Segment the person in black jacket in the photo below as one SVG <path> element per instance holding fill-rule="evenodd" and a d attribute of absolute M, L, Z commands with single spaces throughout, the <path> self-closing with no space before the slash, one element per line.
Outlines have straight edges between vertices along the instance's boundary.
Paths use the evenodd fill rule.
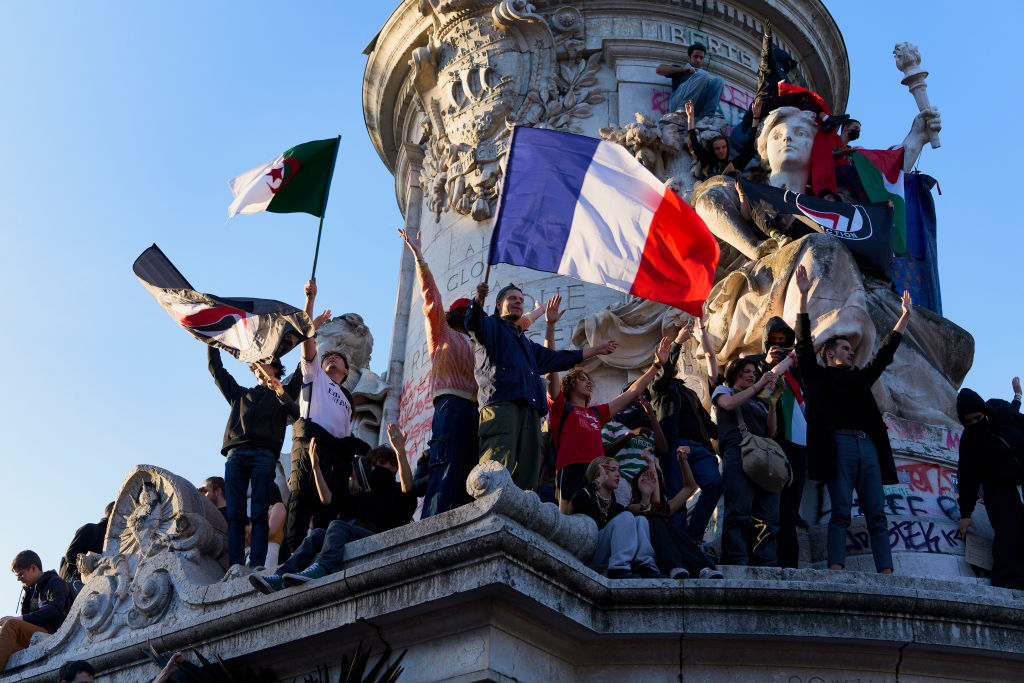
<path fill-rule="evenodd" d="M 52 570 L 43 572 L 40 558 L 34 551 L 26 550 L 17 554 L 12 563 L 12 571 L 24 587 L 21 605 L 21 617 L 11 616 L 0 618 L 0 672 L 4 669 L 10 655 L 14 652 L 27 648 L 33 634 L 37 632 L 52 634 L 58 630 L 66 617 L 73 600 L 68 584 Z"/>
<path fill-rule="evenodd" d="M 406 435 L 395 423 L 388 425 L 387 431 L 394 450 L 386 446 L 376 447 L 366 456 L 372 468 L 365 482 L 365 489 L 354 495 L 342 496 L 343 506 L 339 519 L 330 522 L 326 529 L 316 528 L 309 533 L 287 561 L 280 566 L 270 575 L 250 574 L 249 579 L 253 587 L 265 594 L 321 578 L 339 570 L 343 562 L 345 545 L 349 542 L 410 523 L 417 501 L 413 486 L 413 475 L 405 451 Z M 316 438 L 314 436 L 308 450 L 318 493 L 324 505 L 333 505 L 335 496 L 347 488 L 348 482 L 337 481 L 333 485 L 325 479 L 320 467 Z M 396 470 L 401 483 L 395 481 Z"/>
<path fill-rule="evenodd" d="M 719 134 L 710 141 L 710 151 L 701 144 L 697 136 L 693 101 L 688 101 L 685 105 L 688 123 L 688 134 L 687 143 L 689 152 L 698 164 L 702 180 L 717 175 L 739 176 L 755 155 L 755 136 L 748 135 L 739 153 L 731 160 L 729 153 L 729 138 Z M 762 105 L 760 100 L 755 100 L 751 107 L 754 129 L 759 125 Z"/>
<path fill-rule="evenodd" d="M 688 522 L 684 509 L 674 514 L 673 522 L 686 530 L 690 537 L 699 543 L 703 539 L 707 525 L 716 508 L 723 489 L 719 460 L 715 453 L 712 439 L 718 439 L 718 430 L 696 392 L 677 376 L 677 367 L 683 344 L 689 340 L 697 325 L 705 355 L 707 375 L 706 379 L 709 390 L 718 382 L 719 369 L 709 334 L 700 319 L 694 319 L 683 325 L 670 348 L 668 359 L 656 375 L 651 387 L 652 405 L 667 442 L 670 457 L 661 458 L 661 467 L 669 496 L 675 496 L 684 486 L 682 469 L 674 454 L 679 447 L 686 449 L 687 460 L 700 491 L 698 500 L 690 512 Z"/>
<path fill-rule="evenodd" d="M 1021 490 L 1024 479 L 1024 417 L 1018 412 L 1019 402 L 1015 405 L 999 399 L 991 399 L 986 404 L 976 392 L 965 388 L 957 396 L 957 412 L 964 429 L 959 446 L 958 483 L 960 513 L 959 532 L 966 538 L 967 530 L 974 527 L 971 517 L 979 496 L 979 486 L 983 491 L 985 507 L 994 531 L 992 586 L 1024 590 L 1024 507 Z"/>
<path fill-rule="evenodd" d="M 827 537 L 827 553 L 829 569 L 838 570 L 844 567 L 853 488 L 857 490 L 860 510 L 865 514 L 876 569 L 879 573 L 891 574 L 893 566 L 882 484 L 898 484 L 896 468 L 885 425 L 870 388 L 892 361 L 912 314 L 912 302 L 909 292 L 903 292 L 902 313 L 891 333 L 886 336 L 874 358 L 861 369 L 854 365 L 854 351 L 847 337 L 835 336 L 825 341 L 823 348 L 826 366 L 818 366 L 811 337 L 807 301 L 812 282 L 802 264 L 796 271 L 796 282 L 800 295 L 796 332 L 796 352 L 806 392 L 808 432 L 808 473 L 811 478 L 826 481 L 832 508 Z"/>
<path fill-rule="evenodd" d="M 76 532 L 64 556 L 61 560 L 58 573 L 69 585 L 73 592 L 73 596 L 77 596 L 82 587 L 81 574 L 78 565 L 78 556 L 89 552 L 102 553 L 103 546 L 109 518 L 115 504 L 112 500 L 106 507 L 102 519 L 96 523 L 88 523 L 80 527 Z"/>
<path fill-rule="evenodd" d="M 257 379 L 257 387 L 242 388 L 222 365 L 219 349 L 208 346 L 209 370 L 218 388 L 230 405 L 230 414 L 226 425 L 221 452 L 226 456 L 224 480 L 228 529 L 228 554 L 230 565 L 245 563 L 245 529 L 247 522 L 251 523 L 250 565 L 262 566 L 266 558 L 269 528 L 268 519 L 271 491 L 288 421 L 298 417 L 298 408 L 294 400 L 299 388 L 294 374 L 288 390 L 280 384 L 284 366 L 275 358 L 269 363 L 255 363 L 250 366 Z M 246 517 L 246 497 L 251 482 L 252 490 L 248 521 Z"/>

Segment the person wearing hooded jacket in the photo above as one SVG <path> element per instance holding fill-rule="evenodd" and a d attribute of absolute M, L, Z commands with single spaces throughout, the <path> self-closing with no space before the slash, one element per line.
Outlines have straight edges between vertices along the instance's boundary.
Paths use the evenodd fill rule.
<path fill-rule="evenodd" d="M 21 603 L 21 616 L 7 616 L 0 619 L 0 672 L 4 669 L 10 655 L 14 652 L 27 648 L 33 634 L 37 632 L 52 634 L 59 629 L 72 605 L 73 599 L 68 584 L 53 570 L 43 571 L 39 555 L 28 549 L 17 554 L 10 567 L 24 587 Z"/>
<path fill-rule="evenodd" d="M 1024 590 L 1024 501 L 1021 494 L 1024 481 L 1024 418 L 1013 404 L 996 398 L 986 402 L 973 390 L 964 388 L 957 396 L 957 412 L 964 429 L 959 445 L 958 486 L 960 514 L 959 531 L 965 538 L 969 528 L 974 527 L 971 517 L 979 497 L 979 487 L 983 492 L 985 506 L 994 531 L 992 586 Z"/>
<path fill-rule="evenodd" d="M 806 474 L 807 451 L 806 446 L 806 422 L 804 416 L 802 383 L 798 365 L 794 365 L 777 379 L 773 398 L 776 402 L 776 413 L 779 427 L 773 439 L 783 448 L 792 468 L 793 478 L 789 485 L 782 491 L 780 502 L 778 544 L 778 562 L 781 567 L 798 568 L 799 548 L 796 530 L 798 526 L 807 526 L 799 514 Z M 767 321 L 763 336 L 763 345 L 765 352 L 756 356 L 758 377 L 772 369 L 794 350 L 795 342 L 795 332 L 780 316 L 774 316 Z"/>
<path fill-rule="evenodd" d="M 828 569 L 839 570 L 845 567 L 847 533 L 849 525 L 853 490 L 857 489 L 859 505 L 865 516 L 876 570 L 883 574 L 892 574 L 893 567 L 883 485 L 899 483 L 885 424 L 870 389 L 892 361 L 912 314 L 912 302 L 909 292 L 905 291 L 902 300 L 902 313 L 891 333 L 886 336 L 874 357 L 862 368 L 854 365 L 854 351 L 848 339 L 835 335 L 824 342 L 825 367 L 817 364 L 807 308 L 808 294 L 813 284 L 804 265 L 799 265 L 795 275 L 800 296 L 796 330 L 796 352 L 806 390 L 808 434 L 808 475 L 813 479 L 826 482 L 832 507 L 827 536 Z"/>

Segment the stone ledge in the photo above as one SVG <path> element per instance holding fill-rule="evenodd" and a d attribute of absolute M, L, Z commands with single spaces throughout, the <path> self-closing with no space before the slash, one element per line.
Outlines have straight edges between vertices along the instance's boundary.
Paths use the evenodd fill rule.
<path fill-rule="evenodd" d="M 795 648 L 789 663 L 795 666 L 826 648 L 849 668 L 855 650 L 867 648 L 886 661 L 897 651 L 955 648 L 961 661 L 976 661 L 979 667 L 1015 667 L 1024 654 L 1024 593 L 955 581 L 820 570 L 724 567 L 725 581 L 611 581 L 591 570 L 570 553 L 505 516 L 489 511 L 488 501 L 481 500 L 458 510 L 354 543 L 344 570 L 319 582 L 266 597 L 255 593 L 243 577 L 216 586 L 219 600 L 208 603 L 192 623 L 157 624 L 135 638 L 115 638 L 42 659 L 38 646 L 14 655 L 1 681 L 51 681 L 61 662 L 73 658 L 89 658 L 105 674 L 104 681 L 140 681 L 156 673 L 138 651 L 148 637 L 163 651 L 194 645 L 205 654 L 269 663 L 283 676 L 299 675 L 336 660 L 359 639 L 372 640 L 377 635 L 371 621 L 397 649 L 410 648 L 409 662 L 427 662 L 429 652 L 452 647 L 473 632 L 485 641 L 482 658 L 444 673 L 450 680 L 500 680 L 485 672 L 514 671 L 498 651 L 505 646 L 525 652 L 559 677 L 598 673 L 603 667 L 583 656 L 573 644 L 593 640 L 601 646 L 591 655 L 610 667 L 639 636 L 652 645 L 658 672 L 678 661 L 678 640 L 692 640 L 690 656 L 699 657 L 712 644 L 742 643 L 749 650 L 747 664 L 771 666 L 774 650 Z M 729 662 L 711 657 L 704 665 L 709 673 Z M 408 680 L 436 680 L 432 676 L 407 669 Z"/>

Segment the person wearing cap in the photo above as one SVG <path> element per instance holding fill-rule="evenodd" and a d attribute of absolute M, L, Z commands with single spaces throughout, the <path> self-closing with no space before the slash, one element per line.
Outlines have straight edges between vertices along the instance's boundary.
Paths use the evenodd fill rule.
<path fill-rule="evenodd" d="M 509 470 L 515 483 L 524 490 L 535 489 L 540 475 L 541 455 L 540 419 L 548 412 L 545 375 L 551 372 L 564 371 L 593 356 L 611 354 L 618 344 L 610 340 L 598 346 L 580 350 L 551 350 L 527 338 L 525 330 L 517 323 L 522 318 L 524 299 L 522 290 L 512 283 L 502 288 L 497 294 L 494 316 L 487 317 L 482 308 L 490 287 L 484 282 L 478 283 L 476 295 L 466 310 L 465 327 L 475 343 L 475 371 L 480 409 L 479 434 L 480 461 L 497 460 Z"/>
<path fill-rule="evenodd" d="M 268 511 L 278 458 L 281 451 L 289 418 L 299 414 L 293 397 L 298 394 L 298 381 L 291 381 L 287 389 L 281 385 L 280 378 L 283 374 L 283 364 L 276 357 L 268 363 L 255 363 L 250 366 L 257 380 L 256 387 L 242 388 L 223 366 L 219 350 L 208 345 L 208 367 L 216 385 L 230 405 L 230 411 L 224 434 L 221 453 L 226 457 L 224 474 L 226 509 L 228 528 L 228 556 L 231 565 L 245 563 L 245 529 L 247 521 L 252 523 L 250 554 L 250 565 L 262 566 L 266 556 L 269 530 Z M 246 497 L 251 482 L 252 490 L 248 520 L 246 514 Z"/>
<path fill-rule="evenodd" d="M 426 518 L 472 501 L 464 485 L 469 472 L 477 462 L 477 428 L 479 419 L 473 350 L 464 325 L 466 311 L 471 301 L 467 298 L 456 299 L 445 313 L 440 291 L 423 255 L 419 236 L 399 230 L 416 261 L 417 274 L 422 293 L 428 352 L 431 360 L 431 378 L 433 409 L 428 464 L 428 481 L 420 518 Z"/>

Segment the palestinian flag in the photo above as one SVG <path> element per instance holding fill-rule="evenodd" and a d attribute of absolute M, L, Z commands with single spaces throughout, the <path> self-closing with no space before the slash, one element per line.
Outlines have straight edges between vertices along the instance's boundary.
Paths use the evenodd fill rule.
<path fill-rule="evenodd" d="M 907 235 L 903 164 L 904 156 L 904 149 L 900 147 L 892 150 L 871 150 L 856 148 L 851 157 L 867 197 L 874 203 L 881 203 L 892 201 L 894 209 L 893 251 L 898 257 L 907 253 Z"/>
<path fill-rule="evenodd" d="M 308 315 L 303 311 L 278 301 L 247 298 L 225 298 L 197 292 L 155 244 L 140 255 L 133 264 L 133 271 L 147 289 L 172 318 L 196 339 L 227 352 L 242 362 L 266 362 L 284 355 L 302 341 L 313 336 L 315 331 Z"/>
<path fill-rule="evenodd" d="M 783 426 L 785 439 L 795 444 L 806 445 L 807 441 L 807 424 L 805 416 L 805 410 L 804 399 L 799 384 L 790 372 L 786 371 L 783 375 L 785 384 L 783 393 L 779 400 L 782 405 L 782 414 L 786 416 L 786 422 Z"/>
<path fill-rule="evenodd" d="M 279 213 L 303 212 L 322 217 L 326 203 L 341 136 L 326 140 L 318 140 L 297 145 L 264 164 L 228 181 L 235 199 L 229 207 L 229 218 L 239 214 L 251 214 L 267 211 Z"/>

